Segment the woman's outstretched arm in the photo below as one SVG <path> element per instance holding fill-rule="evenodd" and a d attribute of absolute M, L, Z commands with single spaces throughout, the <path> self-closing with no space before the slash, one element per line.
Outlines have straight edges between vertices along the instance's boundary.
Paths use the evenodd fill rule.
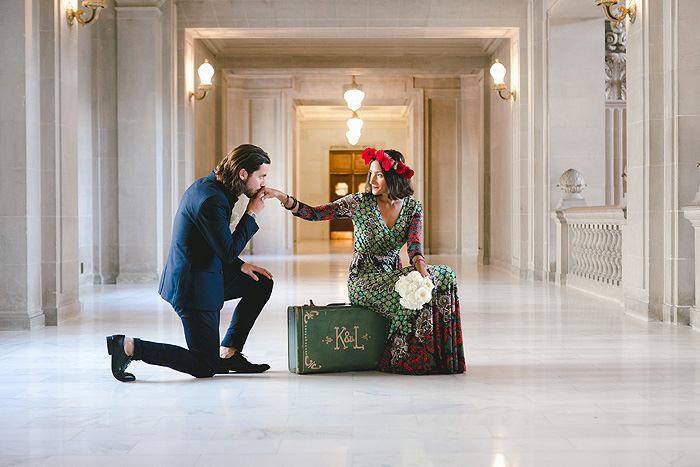
<path fill-rule="evenodd" d="M 357 194 L 352 194 L 330 203 L 313 207 L 307 205 L 297 200 L 297 199 L 278 190 L 266 187 L 266 197 L 273 197 L 279 200 L 283 207 L 288 210 L 294 215 L 302 219 L 312 221 L 320 221 L 336 219 L 352 218 L 352 214 L 356 211 L 359 204 L 356 198 Z"/>

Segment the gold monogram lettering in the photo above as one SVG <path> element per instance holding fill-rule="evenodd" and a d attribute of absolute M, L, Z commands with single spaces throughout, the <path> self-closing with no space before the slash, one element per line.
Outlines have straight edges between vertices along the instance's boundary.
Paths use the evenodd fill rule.
<path fill-rule="evenodd" d="M 363 350 L 365 349 L 364 344 L 361 346 L 357 346 L 358 340 L 357 338 L 359 326 L 354 326 L 355 333 L 354 340 L 354 348 L 357 349 Z"/>
<path fill-rule="evenodd" d="M 359 326 L 354 326 L 354 335 L 349 332 L 345 327 L 340 328 L 335 326 L 335 345 L 334 349 L 339 351 L 341 343 L 343 349 L 347 349 L 349 344 L 353 344 L 353 349 L 363 350 L 365 349 L 364 344 L 360 346 L 358 344 L 358 334 Z M 329 337 L 326 337 L 326 343 L 329 343 L 330 339 Z"/>
<path fill-rule="evenodd" d="M 343 345 L 343 349 L 346 349 L 347 347 L 346 343 L 343 337 L 343 333 L 347 333 L 346 329 L 347 328 L 343 327 L 339 331 L 339 327 L 335 327 L 336 336 L 335 343 L 336 341 L 335 350 L 339 350 L 340 348 L 338 344 L 339 342 Z"/>

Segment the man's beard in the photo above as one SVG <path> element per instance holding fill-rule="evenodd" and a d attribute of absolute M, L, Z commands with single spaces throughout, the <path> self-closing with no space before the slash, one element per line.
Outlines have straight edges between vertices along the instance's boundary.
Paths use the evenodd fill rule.
<path fill-rule="evenodd" d="M 250 199 L 254 198 L 257 194 L 259 191 L 260 190 L 254 191 L 248 187 L 247 182 L 246 185 L 244 188 L 244 194 Z"/>

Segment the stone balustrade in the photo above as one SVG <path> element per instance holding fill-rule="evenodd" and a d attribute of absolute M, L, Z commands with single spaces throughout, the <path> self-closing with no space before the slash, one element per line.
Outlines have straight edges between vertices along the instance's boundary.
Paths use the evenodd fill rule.
<path fill-rule="evenodd" d="M 622 246 L 624 229 L 626 222 L 626 210 L 619 207 L 578 207 L 552 212 L 552 218 L 557 221 L 557 249 L 555 282 L 583 289 L 590 292 L 620 301 L 622 300 Z"/>

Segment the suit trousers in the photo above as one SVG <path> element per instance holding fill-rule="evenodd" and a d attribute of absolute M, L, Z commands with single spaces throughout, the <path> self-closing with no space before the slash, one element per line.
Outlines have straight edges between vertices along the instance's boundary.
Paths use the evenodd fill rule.
<path fill-rule="evenodd" d="M 197 377 L 212 377 L 219 367 L 219 346 L 232 347 L 241 351 L 254 324 L 262 309 L 269 299 L 272 291 L 273 281 L 256 273 L 258 282 L 244 273 L 230 269 L 224 269 L 225 300 L 241 299 L 234 312 L 224 339 L 219 344 L 220 311 L 210 311 L 179 307 L 174 307 L 182 322 L 188 349 L 174 345 L 135 339 L 134 360 L 141 360 L 150 364 L 167 367 Z"/>

